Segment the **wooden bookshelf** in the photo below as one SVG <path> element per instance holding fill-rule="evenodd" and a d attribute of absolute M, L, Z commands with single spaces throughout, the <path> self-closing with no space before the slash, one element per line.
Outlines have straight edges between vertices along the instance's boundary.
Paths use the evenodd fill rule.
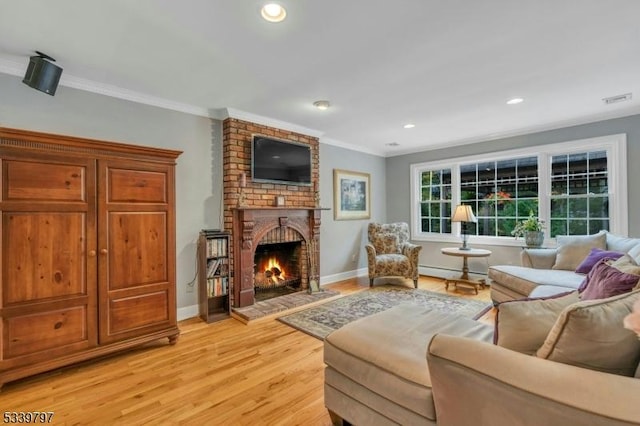
<path fill-rule="evenodd" d="M 229 317 L 230 311 L 229 295 L 230 285 L 229 244 L 229 233 L 217 230 L 202 230 L 199 237 L 198 250 L 199 315 L 202 320 L 208 323 L 220 320 Z"/>

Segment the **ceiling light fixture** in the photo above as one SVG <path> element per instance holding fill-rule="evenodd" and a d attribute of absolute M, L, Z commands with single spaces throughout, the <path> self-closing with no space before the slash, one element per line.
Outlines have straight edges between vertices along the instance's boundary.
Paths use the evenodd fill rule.
<path fill-rule="evenodd" d="M 267 3 L 262 7 L 261 12 L 262 17 L 267 21 L 276 23 L 281 22 L 286 18 L 286 10 L 280 5 L 276 3 Z"/>
<path fill-rule="evenodd" d="M 317 109 L 322 110 L 327 110 L 330 106 L 330 102 L 327 100 L 319 100 L 314 102 L 313 103 L 313 104 Z"/>
<path fill-rule="evenodd" d="M 523 102 L 525 100 L 522 98 L 513 98 L 505 102 L 509 105 L 513 105 L 518 104 Z"/>
<path fill-rule="evenodd" d="M 407 125 L 406 123 L 403 127 L 406 129 L 410 129 L 415 127 L 415 124 L 409 123 Z"/>

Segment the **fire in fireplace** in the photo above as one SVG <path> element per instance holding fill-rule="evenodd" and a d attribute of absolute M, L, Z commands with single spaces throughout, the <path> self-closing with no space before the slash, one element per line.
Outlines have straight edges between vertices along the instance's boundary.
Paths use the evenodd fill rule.
<path fill-rule="evenodd" d="M 301 290 L 301 272 L 300 263 L 302 256 L 302 243 L 298 241 L 296 242 L 291 242 L 271 244 L 261 244 L 256 249 L 254 260 L 254 282 L 255 296 L 256 300 L 263 300 Z"/>

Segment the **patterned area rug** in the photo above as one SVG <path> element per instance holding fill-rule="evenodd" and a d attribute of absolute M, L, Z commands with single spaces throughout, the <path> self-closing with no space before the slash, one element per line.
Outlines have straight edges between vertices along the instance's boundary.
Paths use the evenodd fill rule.
<path fill-rule="evenodd" d="M 476 319 L 480 317 L 491 307 L 491 303 L 441 294 L 425 290 L 405 288 L 387 285 L 382 285 L 334 300 L 315 307 L 280 317 L 277 319 L 290 326 L 322 340 L 331 332 L 353 321 L 388 309 L 402 303 L 409 303 L 429 306 L 437 310 Z"/>

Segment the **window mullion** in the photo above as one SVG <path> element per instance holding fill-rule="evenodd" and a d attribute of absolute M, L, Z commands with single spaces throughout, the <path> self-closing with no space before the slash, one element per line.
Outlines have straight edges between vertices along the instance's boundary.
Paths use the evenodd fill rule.
<path fill-rule="evenodd" d="M 551 208 L 550 204 L 551 192 L 551 169 L 550 165 L 551 161 L 551 156 L 546 153 L 539 153 L 538 156 L 538 213 L 539 219 L 543 220 L 547 225 L 545 231 L 545 238 L 549 238 L 550 232 L 549 233 L 551 214 L 550 210 Z"/>

